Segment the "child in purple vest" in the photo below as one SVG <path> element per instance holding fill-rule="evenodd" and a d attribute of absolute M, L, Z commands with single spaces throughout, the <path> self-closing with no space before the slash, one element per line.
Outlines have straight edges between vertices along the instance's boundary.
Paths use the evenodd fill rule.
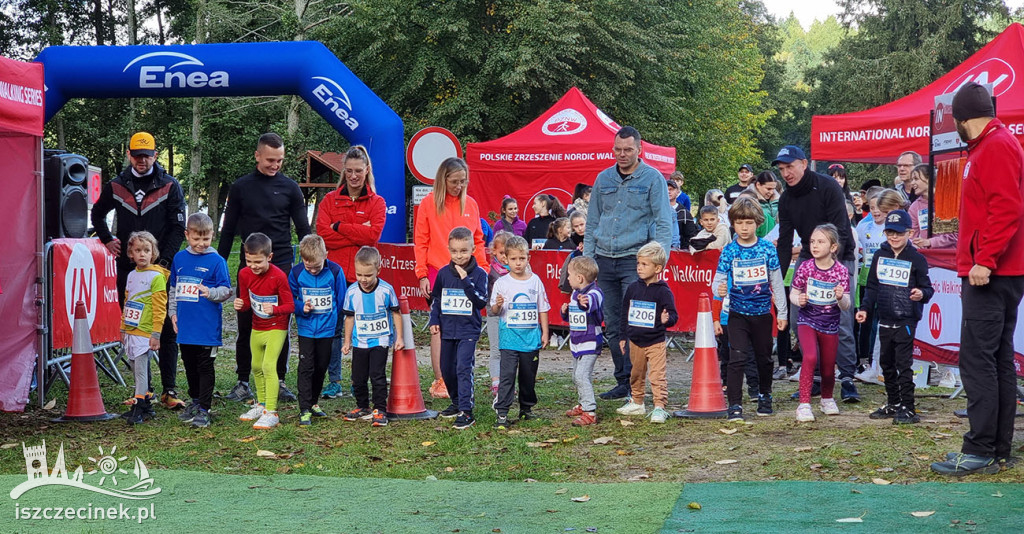
<path fill-rule="evenodd" d="M 567 266 L 568 281 L 573 289 L 569 302 L 562 305 L 561 312 L 562 318 L 568 322 L 570 327 L 570 348 L 573 358 L 573 379 L 577 389 L 580 403 L 565 413 L 568 417 L 577 417 L 571 424 L 575 426 L 584 426 L 596 423 L 596 403 L 592 381 L 592 375 L 596 360 L 602 349 L 603 293 L 595 283 L 598 273 L 598 267 L 594 258 L 579 256 L 572 259 Z"/>

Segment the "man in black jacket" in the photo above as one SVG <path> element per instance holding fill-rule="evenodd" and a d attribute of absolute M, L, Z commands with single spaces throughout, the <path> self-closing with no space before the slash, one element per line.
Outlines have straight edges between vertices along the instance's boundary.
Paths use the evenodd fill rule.
<path fill-rule="evenodd" d="M 259 139 L 255 153 L 256 170 L 237 179 L 230 188 L 217 252 L 227 260 L 237 234 L 243 242 L 253 232 L 265 233 L 273 242 L 273 255 L 271 262 L 286 273 L 290 272 L 293 260 L 291 223 L 293 222 L 299 240 L 311 233 L 304 197 L 297 183 L 280 172 L 285 154 L 283 139 L 277 133 L 265 133 Z M 227 397 L 232 400 L 244 401 L 252 396 L 248 383 L 251 370 L 251 356 L 250 341 L 252 316 L 250 312 L 237 312 L 238 334 L 236 341 L 236 367 L 238 382 Z M 297 399 L 284 385 L 284 378 L 287 371 L 289 345 L 287 339 L 278 360 L 278 375 L 280 379 L 279 400 L 293 402 Z M 239 246 L 239 269 L 245 266 L 244 253 Z"/>
<path fill-rule="evenodd" d="M 128 155 L 131 165 L 103 187 L 99 199 L 92 208 L 91 221 L 99 238 L 116 258 L 118 298 L 123 302 L 127 277 L 133 266 L 127 255 L 127 241 L 134 231 L 147 231 L 154 235 L 159 245 L 158 257 L 154 261 L 167 275 L 172 260 L 184 240 L 185 222 L 185 204 L 181 185 L 156 162 L 157 154 L 154 137 L 146 132 L 138 132 L 130 138 Z M 168 318 L 164 323 L 160 338 L 159 361 L 163 391 L 161 402 L 169 408 L 176 409 L 185 405 L 176 395 L 177 350 L 176 337 L 172 323 Z M 106 222 L 106 215 L 115 210 L 116 238 L 112 235 Z"/>
<path fill-rule="evenodd" d="M 779 237 L 777 246 L 783 277 L 789 268 L 793 253 L 793 234 L 795 230 L 804 245 L 796 261 L 795 268 L 803 261 L 811 258 L 809 246 L 811 235 L 818 225 L 830 223 L 836 226 L 840 239 L 838 258 L 850 273 L 850 287 L 856 287 L 855 247 L 851 225 L 847 216 L 845 196 L 841 188 L 834 179 L 810 170 L 806 156 L 800 147 L 788 145 L 780 150 L 773 164 L 777 166 L 787 186 L 779 200 Z M 844 402 L 859 402 L 859 395 L 852 379 L 857 369 L 857 359 L 853 335 L 853 307 L 841 313 L 837 363 L 840 370 L 841 397 Z M 801 372 L 812 372 L 812 369 L 802 369 Z"/>

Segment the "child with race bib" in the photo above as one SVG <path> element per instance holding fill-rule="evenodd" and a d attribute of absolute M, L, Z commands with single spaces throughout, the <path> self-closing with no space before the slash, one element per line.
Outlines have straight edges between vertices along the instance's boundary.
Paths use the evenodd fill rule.
<path fill-rule="evenodd" d="M 486 325 L 489 344 L 489 373 L 491 381 L 491 394 L 496 397 L 500 380 L 500 351 L 499 347 L 500 327 L 500 319 L 496 315 L 488 313 L 486 321 Z M 503 230 L 496 233 L 491 244 L 491 257 L 490 268 L 488 272 L 488 295 L 492 294 L 494 285 L 498 279 L 508 273 L 507 260 L 505 254 L 505 242 L 515 234 Z"/>
<path fill-rule="evenodd" d="M 327 259 L 327 250 L 323 238 L 315 234 L 309 234 L 302 239 L 299 246 L 301 263 L 292 268 L 288 276 L 289 288 L 294 299 L 295 315 L 298 333 L 299 363 L 297 372 L 300 419 L 299 424 L 305 426 L 312 424 L 312 417 L 327 417 L 316 401 L 321 391 L 330 361 L 333 341 L 337 330 L 339 315 L 338 307 L 345 294 L 347 283 L 342 267 L 336 263 Z"/>
<path fill-rule="evenodd" d="M 830 223 L 815 228 L 808 244 L 813 261 L 803 261 L 794 276 L 791 284 L 790 300 L 798 308 L 797 331 L 803 357 L 803 367 L 809 371 L 820 363 L 821 381 L 821 411 L 827 415 L 836 415 L 840 412 L 834 399 L 835 369 L 840 318 L 840 310 L 848 310 L 851 305 L 848 270 L 835 258 L 839 248 L 839 236 L 836 227 Z M 801 373 L 799 384 L 799 404 L 796 413 L 797 421 L 806 422 L 815 420 L 810 405 L 811 391 L 814 378 L 811 372 Z"/>
<path fill-rule="evenodd" d="M 928 261 L 908 242 L 913 231 L 909 214 L 903 210 L 894 210 L 887 215 L 885 222 L 886 239 L 872 260 L 865 293 L 855 320 L 862 323 L 874 312 L 879 322 L 880 361 L 887 397 L 887 403 L 868 416 L 873 419 L 893 418 L 893 424 L 911 424 L 921 421 L 915 410 L 914 385 L 912 367 L 913 344 L 916 327 L 922 316 L 924 302 L 928 302 L 934 293 L 928 274 Z"/>
<path fill-rule="evenodd" d="M 576 386 L 579 402 L 575 407 L 566 412 L 567 417 L 576 417 L 572 422 L 572 426 L 584 426 L 596 423 L 596 403 L 592 381 L 593 368 L 603 346 L 602 330 L 603 316 L 603 293 L 595 282 L 598 275 L 598 267 L 594 258 L 579 256 L 570 260 L 567 267 L 569 284 L 573 289 L 569 302 L 562 305 L 560 316 L 569 323 L 569 343 L 573 361 L 573 381 Z"/>
<path fill-rule="evenodd" d="M 763 222 L 763 210 L 757 202 L 742 196 L 734 202 L 729 211 L 729 217 L 737 237 L 723 249 L 712 285 L 719 297 L 729 296 L 729 330 L 730 358 L 727 377 L 728 420 L 743 420 L 742 395 L 742 383 L 748 352 L 753 351 L 758 370 L 758 416 L 769 416 L 773 414 L 772 396 L 773 364 L 771 359 L 773 318 L 771 312 L 772 301 L 776 305 L 778 331 L 788 327 L 788 311 L 777 251 L 773 244 L 756 236 L 756 230 Z"/>
<path fill-rule="evenodd" d="M 231 297 L 231 285 L 227 263 L 211 245 L 214 229 L 213 221 L 206 213 L 194 213 L 187 218 L 186 227 L 187 248 L 176 253 L 171 265 L 169 282 L 171 298 L 167 313 L 173 322 L 186 375 L 191 402 L 179 416 L 179 420 L 197 428 L 209 427 L 211 420 L 210 412 L 215 382 L 215 358 L 213 349 L 222 345 L 222 303 Z"/>
<path fill-rule="evenodd" d="M 159 250 L 155 237 L 149 232 L 142 231 L 132 233 L 127 244 L 129 258 L 136 266 L 128 275 L 125 291 L 124 306 L 121 329 L 123 345 L 135 378 L 135 395 L 125 403 L 132 407 L 122 416 L 128 424 L 137 424 L 152 418 L 152 393 L 148 391 L 150 353 L 160 349 L 160 337 L 167 307 L 166 279 L 162 269 L 153 265 Z"/>
<path fill-rule="evenodd" d="M 529 270 L 529 245 L 523 237 L 513 236 L 506 241 L 505 252 L 510 272 L 497 281 L 491 294 L 489 313 L 500 317 L 499 336 L 501 358 L 499 391 L 493 406 L 497 415 L 494 427 L 498 429 L 507 429 L 510 424 L 508 412 L 513 401 L 518 378 L 519 400 L 519 418 L 525 420 L 535 419 L 532 409 L 537 403 L 535 384 L 539 360 L 539 349 L 548 344 L 548 313 L 550 306 L 544 287 L 539 277 Z"/>
<path fill-rule="evenodd" d="M 638 279 L 629 286 L 623 296 L 623 308 L 629 312 L 621 315 L 620 330 L 623 334 L 619 348 L 625 355 L 627 341 L 632 368 L 630 378 L 631 398 L 627 403 L 615 411 L 622 415 L 644 415 L 646 411 L 644 400 L 647 380 L 651 385 L 654 408 L 650 415 L 651 423 L 664 423 L 669 415 L 665 408 L 668 400 L 666 367 L 667 353 L 666 330 L 678 321 L 673 294 L 661 277 L 669 255 L 658 242 L 648 242 L 637 251 L 637 268 Z"/>
<path fill-rule="evenodd" d="M 454 428 L 463 429 L 473 426 L 475 351 L 483 323 L 481 312 L 487 305 L 488 274 L 478 265 L 473 255 L 473 233 L 467 227 L 457 227 L 450 232 L 448 246 L 452 262 L 440 269 L 431 291 L 432 301 L 430 319 L 431 334 L 441 334 L 440 365 L 443 379 L 451 400 L 451 405 L 440 413 L 443 418 L 455 417 Z"/>
<path fill-rule="evenodd" d="M 389 345 L 393 345 L 395 351 L 404 350 L 403 324 L 396 293 L 391 285 L 379 278 L 381 259 L 379 251 L 375 247 L 363 246 L 357 252 L 354 259 L 354 266 L 357 282 L 348 287 L 344 297 L 343 312 L 345 316 L 342 353 L 347 354 L 352 353 L 352 383 L 357 406 L 343 417 L 346 421 L 369 420 L 373 426 L 385 426 L 389 423 L 386 415 L 387 389 L 386 366 Z M 369 410 L 369 392 L 367 380 L 372 384 L 373 411 Z"/>
<path fill-rule="evenodd" d="M 249 235 L 244 244 L 246 267 L 240 270 L 238 276 L 238 295 L 233 304 L 235 311 L 247 311 L 251 309 L 253 313 L 250 346 L 252 354 L 252 368 L 257 398 L 251 409 L 238 418 L 243 421 L 255 421 L 253 429 L 268 430 L 277 426 L 280 421 L 277 410 L 278 390 L 277 360 L 288 335 L 289 316 L 294 310 L 294 303 L 287 276 L 281 269 L 270 263 L 273 253 L 272 241 L 264 233 L 256 232 Z"/>
<path fill-rule="evenodd" d="M 868 192 L 868 202 L 870 217 L 865 217 L 856 227 L 855 234 L 861 250 L 858 277 L 858 297 L 853 300 L 857 306 L 862 301 L 873 256 L 885 241 L 884 226 L 887 214 L 893 210 L 902 208 L 903 196 L 893 189 L 876 189 Z M 863 381 L 877 383 L 877 375 L 878 363 L 874 361 L 877 350 L 878 322 L 877 318 L 870 314 L 861 328 L 858 340 L 858 358 L 873 361 L 873 367 L 859 374 L 857 378 Z"/>

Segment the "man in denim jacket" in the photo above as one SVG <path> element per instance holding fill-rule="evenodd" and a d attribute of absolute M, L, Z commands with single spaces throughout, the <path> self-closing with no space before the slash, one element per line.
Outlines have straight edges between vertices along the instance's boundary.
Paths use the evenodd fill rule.
<path fill-rule="evenodd" d="M 626 288 L 637 280 L 636 253 L 646 242 L 657 241 L 667 250 L 671 249 L 672 234 L 670 225 L 675 224 L 675 216 L 670 206 L 665 178 L 657 170 L 640 160 L 642 149 L 640 133 L 634 127 L 624 126 L 615 135 L 613 147 L 616 164 L 600 173 L 596 179 L 588 209 L 583 254 L 595 258 L 599 268 L 598 285 L 604 294 L 605 335 L 612 355 L 617 386 L 599 396 L 606 400 L 620 399 L 628 396 L 631 365 L 628 353 L 623 353 L 619 347 L 620 333 L 619 325 Z"/>

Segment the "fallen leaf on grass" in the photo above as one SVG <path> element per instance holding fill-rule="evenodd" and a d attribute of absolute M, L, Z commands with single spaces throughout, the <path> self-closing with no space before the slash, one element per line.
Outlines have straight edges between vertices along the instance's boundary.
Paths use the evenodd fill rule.
<path fill-rule="evenodd" d="M 872 483 L 876 484 L 877 485 L 890 485 L 891 483 L 890 481 L 880 478 L 872 478 Z"/>
<path fill-rule="evenodd" d="M 622 427 L 623 426 L 624 427 L 633 426 L 635 423 L 626 420 L 620 419 L 619 421 Z"/>
<path fill-rule="evenodd" d="M 258 436 L 249 436 L 239 439 L 239 441 L 243 443 L 247 443 L 252 442 L 259 438 L 256 437 Z"/>
<path fill-rule="evenodd" d="M 574 441 L 578 438 L 578 436 L 574 436 L 570 438 L 565 438 L 560 441 L 563 443 L 570 443 Z"/>
<path fill-rule="evenodd" d="M 549 509 L 545 511 L 548 513 L 557 513 L 558 511 L 559 510 Z"/>
<path fill-rule="evenodd" d="M 556 438 L 552 438 L 550 439 L 544 440 L 545 443 L 555 444 L 556 443 L 560 443 L 561 441 L 560 439 Z"/>
<path fill-rule="evenodd" d="M 696 510 L 701 510 L 702 508 L 701 504 L 700 504 L 696 502 L 691 502 L 687 505 L 689 509 Z"/>
<path fill-rule="evenodd" d="M 560 488 L 554 492 L 554 494 L 559 495 L 567 493 L 568 489 L 566 488 Z"/>
<path fill-rule="evenodd" d="M 617 455 L 622 456 L 632 455 L 632 453 L 628 451 L 621 449 L 619 449 L 615 451 Z"/>
<path fill-rule="evenodd" d="M 721 465 L 725 465 L 738 463 L 738 460 L 732 459 L 722 459 L 724 460 L 719 460 L 715 462 L 716 464 Z"/>
<path fill-rule="evenodd" d="M 845 518 L 837 519 L 836 522 L 843 523 L 862 523 L 863 519 L 859 517 L 853 517 L 849 518 Z"/>
<path fill-rule="evenodd" d="M 16 443 L 8 443 L 6 444 L 0 445 L 0 449 L 9 449 L 17 447 L 19 445 Z"/>
<path fill-rule="evenodd" d="M 919 460 L 927 461 L 931 458 L 927 455 L 920 455 L 915 457 Z"/>
<path fill-rule="evenodd" d="M 56 405 L 56 401 L 55 399 L 51 399 L 50 401 L 46 403 L 43 407 L 43 410 L 53 410 Z"/>
<path fill-rule="evenodd" d="M 577 502 L 588 502 L 590 499 L 589 495 L 584 495 L 580 497 L 573 497 L 570 501 Z"/>
<path fill-rule="evenodd" d="M 593 442 L 595 444 L 602 445 L 607 444 L 613 441 L 614 441 L 614 437 L 610 436 L 604 436 L 594 439 Z"/>
<path fill-rule="evenodd" d="M 429 447 L 435 444 L 437 442 L 431 441 L 425 441 L 420 444 L 424 447 Z"/>
<path fill-rule="evenodd" d="M 299 468 L 304 467 L 305 464 L 301 462 L 293 465 L 293 468 Z"/>
<path fill-rule="evenodd" d="M 893 468 L 889 467 L 882 467 L 884 468 L 880 468 L 876 469 L 876 472 L 893 472 L 894 470 Z"/>
<path fill-rule="evenodd" d="M 537 481 L 537 480 L 532 478 L 528 478 L 524 480 L 524 482 L 529 483 L 536 483 Z"/>
<path fill-rule="evenodd" d="M 795 452 L 807 452 L 815 450 L 815 447 L 805 446 L 801 447 L 797 447 L 792 450 Z"/>
<path fill-rule="evenodd" d="M 993 497 L 1001 498 L 1004 496 L 1001 492 L 997 491 L 997 493 L 993 494 L 990 495 Z"/>
<path fill-rule="evenodd" d="M 912 517 L 927 517 L 932 515 L 936 512 L 934 510 L 932 511 L 919 511 L 911 512 Z"/>
<path fill-rule="evenodd" d="M 860 491 L 855 489 L 851 489 L 851 493 L 858 494 L 862 494 L 862 492 Z"/>
<path fill-rule="evenodd" d="M 809 469 L 814 470 L 819 470 L 823 467 L 822 464 L 818 463 L 816 463 L 809 466 Z"/>
<path fill-rule="evenodd" d="M 639 474 L 628 478 L 627 481 L 634 482 L 650 478 L 651 477 L 647 474 Z"/>
<path fill-rule="evenodd" d="M 720 428 L 719 431 L 720 432 L 724 434 L 729 435 L 736 433 L 738 430 L 734 428 L 732 429 Z"/>
<path fill-rule="evenodd" d="M 192 499 L 188 499 L 183 502 L 188 503 L 195 503 L 198 501 L 193 499 Z"/>
<path fill-rule="evenodd" d="M 551 447 L 551 443 L 543 442 L 528 442 L 525 444 L 529 447 L 536 448 L 540 448 Z"/>
<path fill-rule="evenodd" d="M 272 459 L 276 459 L 279 457 L 274 452 L 266 450 L 257 450 L 256 455 L 258 457 Z"/>
<path fill-rule="evenodd" d="M 450 473 L 454 471 L 454 468 L 449 466 L 445 468 L 445 471 Z"/>

